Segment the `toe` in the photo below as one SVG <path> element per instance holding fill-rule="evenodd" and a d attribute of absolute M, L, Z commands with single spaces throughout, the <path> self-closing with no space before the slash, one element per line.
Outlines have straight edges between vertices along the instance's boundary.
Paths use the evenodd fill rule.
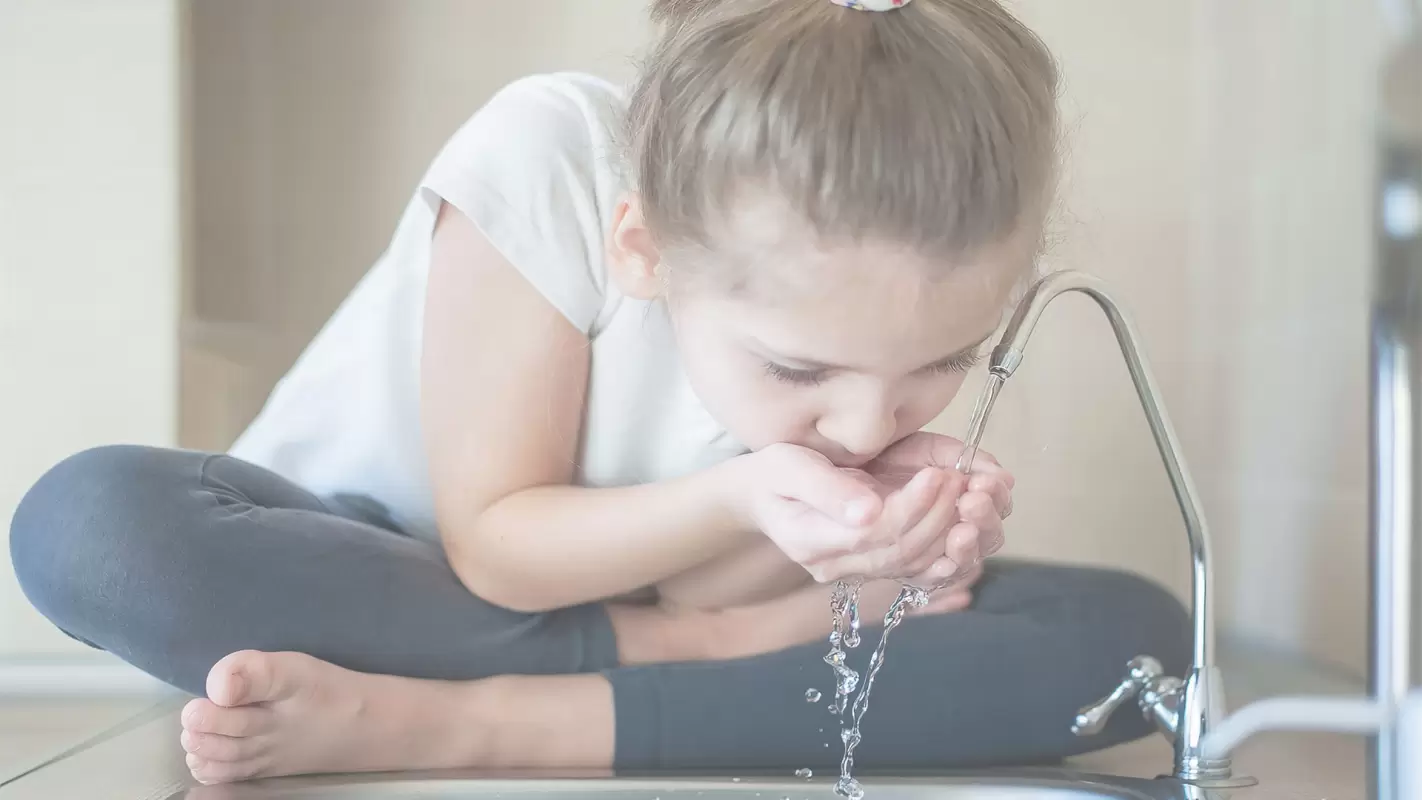
<path fill-rule="evenodd" d="M 278 701 L 296 694 L 310 683 L 309 676 L 315 659 L 300 653 L 270 653 L 258 651 L 240 651 L 224 657 L 210 671 L 207 682 L 208 697 L 217 705 L 227 707 Z"/>
<path fill-rule="evenodd" d="M 260 773 L 260 765 L 255 761 L 222 761 L 210 760 L 194 754 L 187 754 L 186 761 L 190 771 L 196 781 L 205 784 L 215 784 L 236 782 L 255 777 Z"/>
<path fill-rule="evenodd" d="M 275 715 L 270 709 L 256 706 L 241 706 L 233 708 L 225 708 L 205 699 L 189 701 L 181 716 L 184 730 L 194 733 L 207 733 L 233 737 L 246 737 L 257 736 L 271 732 L 275 727 Z"/>
<path fill-rule="evenodd" d="M 233 762 L 251 760 L 264 753 L 266 748 L 266 742 L 264 738 L 222 736 L 217 734 L 197 733 L 184 730 L 180 735 L 180 743 L 186 752 L 209 762 Z"/>
<path fill-rule="evenodd" d="M 265 701 L 271 682 L 271 669 L 267 658 L 268 654 L 256 651 L 239 651 L 223 658 L 209 671 L 206 686 L 209 699 L 218 706 L 230 707 Z"/>
<path fill-rule="evenodd" d="M 214 711 L 220 707 L 205 698 L 199 698 L 189 701 L 183 708 L 180 718 L 184 729 L 201 731 L 206 730 L 207 720 L 211 718 Z"/>

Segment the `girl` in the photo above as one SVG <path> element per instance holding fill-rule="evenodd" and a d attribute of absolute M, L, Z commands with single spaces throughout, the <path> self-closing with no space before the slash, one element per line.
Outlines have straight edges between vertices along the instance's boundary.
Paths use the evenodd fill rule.
<path fill-rule="evenodd" d="M 28 493 L 12 522 L 12 556 L 28 598 L 64 631 L 198 696 L 184 711 L 182 740 L 193 774 L 205 783 L 311 771 L 469 767 L 792 769 L 833 763 L 840 745 L 824 706 L 805 702 L 807 687 L 829 688 L 827 580 L 866 578 L 866 620 L 883 611 L 899 580 L 959 582 L 901 631 L 875 698 L 860 763 L 903 768 L 1049 760 L 1144 733 L 1144 722 L 1121 714 L 1107 735 L 1083 742 L 1068 734 L 1075 709 L 1111 687 L 1128 658 L 1145 651 L 1179 667 L 1188 645 L 1183 610 L 1161 589 L 1121 573 L 1018 564 L 993 567 L 967 594 L 1011 507 L 1012 477 L 985 455 L 967 477 L 948 469 L 961 444 L 920 430 L 946 407 L 1035 260 L 1053 190 L 1056 68 L 1041 42 L 991 0 L 657 0 L 663 33 L 630 96 L 595 77 L 562 73 L 519 80 L 498 94 L 453 137 L 426 173 L 386 252 L 304 354 L 229 455 L 110 446 L 59 464 Z"/>

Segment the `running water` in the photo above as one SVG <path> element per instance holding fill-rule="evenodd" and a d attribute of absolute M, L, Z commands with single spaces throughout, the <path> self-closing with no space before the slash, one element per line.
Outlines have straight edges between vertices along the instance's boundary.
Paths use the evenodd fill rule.
<path fill-rule="evenodd" d="M 876 677 L 883 664 L 888 639 L 893 630 L 899 626 L 909 611 L 926 605 L 929 599 L 929 591 L 905 585 L 886 613 L 881 638 L 870 659 L 863 685 L 853 702 L 848 727 L 842 727 L 841 735 L 844 745 L 840 776 L 835 787 L 836 793 L 851 800 L 863 800 L 864 789 L 852 775 L 855 750 L 861 741 L 861 724 L 868 707 L 870 694 Z"/>
<path fill-rule="evenodd" d="M 875 679 L 883 664 L 888 639 L 910 610 L 926 607 L 932 593 L 953 584 L 951 579 L 937 586 L 926 588 L 904 585 L 886 614 L 880 641 L 871 656 L 862 688 L 859 674 L 848 666 L 844 647 L 855 648 L 860 644 L 858 603 L 861 582 L 838 581 L 835 585 L 831 600 L 832 621 L 831 650 L 823 659 L 836 671 L 836 697 L 828 710 L 840 718 L 842 739 L 844 746 L 840 775 L 835 787 L 835 793 L 850 800 L 862 800 L 865 791 L 853 775 L 854 753 L 862 739 L 861 726 Z M 970 420 L 969 430 L 955 467 L 960 474 L 969 475 L 991 411 L 1007 376 L 994 369 L 989 375 Z M 989 543 L 988 552 L 995 550 L 998 543 Z M 859 692 L 850 707 L 849 695 Z M 846 725 L 845 713 L 851 711 Z"/>
<path fill-rule="evenodd" d="M 835 698 L 828 708 L 830 713 L 842 716 L 849 706 L 849 697 L 859 685 L 859 673 L 848 666 L 845 646 L 854 647 L 859 643 L 858 630 L 858 599 L 860 582 L 837 581 L 831 598 L 832 630 L 830 637 L 831 648 L 824 658 L 825 662 L 831 666 L 835 673 Z"/>

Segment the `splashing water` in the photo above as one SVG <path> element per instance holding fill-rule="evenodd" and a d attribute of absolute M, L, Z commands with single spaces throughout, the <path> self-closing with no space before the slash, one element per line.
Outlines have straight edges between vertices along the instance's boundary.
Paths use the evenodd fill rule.
<path fill-rule="evenodd" d="M 848 630 L 844 638 L 844 645 L 852 650 L 861 644 L 860 631 L 861 624 L 859 610 L 859 594 L 860 584 L 855 583 L 850 593 L 848 607 Z"/>
<path fill-rule="evenodd" d="M 819 690 L 812 688 L 806 690 L 805 698 L 808 703 L 818 703 L 821 699 L 821 694 Z"/>
<path fill-rule="evenodd" d="M 859 674 L 846 664 L 847 654 L 841 645 L 854 649 L 860 643 L 858 606 L 860 582 L 836 582 L 831 601 L 832 621 L 831 650 L 823 659 L 834 669 L 836 677 L 836 698 L 828 709 L 839 717 L 844 750 L 839 778 L 835 786 L 836 793 L 851 800 L 862 800 L 865 791 L 852 774 L 855 750 L 861 741 L 861 725 L 875 678 L 883 664 L 888 639 L 910 610 L 926 607 L 932 592 L 950 586 L 954 581 L 950 579 L 938 586 L 923 588 L 904 585 L 885 616 L 881 638 L 870 659 L 863 687 L 859 689 Z M 982 390 L 971 418 L 968 432 L 954 469 L 965 476 L 970 474 L 990 413 L 1009 373 L 993 368 Z M 844 717 L 851 693 L 858 692 L 854 700 L 848 726 Z M 989 553 L 996 548 L 996 542 L 988 547 Z"/>
<path fill-rule="evenodd" d="M 870 659 L 863 685 L 854 699 L 848 727 L 842 727 L 841 736 L 844 746 L 839 779 L 835 786 L 836 793 L 851 800 L 862 800 L 865 792 L 853 775 L 854 753 L 862 738 L 861 724 L 868 707 L 870 694 L 876 677 L 883 664 L 889 636 L 902 622 L 909 610 L 925 606 L 929 599 L 929 591 L 915 587 L 904 586 L 886 613 L 881 638 Z"/>
<path fill-rule="evenodd" d="M 849 707 L 849 697 L 859 685 L 859 673 L 847 665 L 847 654 L 843 647 L 858 644 L 858 633 L 853 627 L 858 614 L 858 597 L 861 584 L 856 582 L 837 581 L 831 597 L 832 631 L 830 638 L 831 649 L 823 659 L 835 672 L 835 700 L 828 706 L 829 713 L 841 716 Z"/>
<path fill-rule="evenodd" d="M 808 768 L 800 768 L 794 773 L 797 778 L 805 779 L 809 779 L 813 777 L 813 771 Z"/>

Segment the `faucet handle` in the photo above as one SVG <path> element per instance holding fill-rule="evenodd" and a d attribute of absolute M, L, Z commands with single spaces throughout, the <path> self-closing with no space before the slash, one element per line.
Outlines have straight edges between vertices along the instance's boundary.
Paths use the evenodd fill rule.
<path fill-rule="evenodd" d="M 1104 699 L 1084 708 L 1077 714 L 1072 727 L 1073 734 L 1077 736 L 1089 736 L 1098 734 L 1104 729 L 1110 718 L 1119 707 L 1142 691 L 1155 684 L 1157 680 L 1162 677 L 1164 670 L 1158 659 L 1148 656 L 1139 656 L 1128 663 L 1128 675 L 1114 691 Z"/>

